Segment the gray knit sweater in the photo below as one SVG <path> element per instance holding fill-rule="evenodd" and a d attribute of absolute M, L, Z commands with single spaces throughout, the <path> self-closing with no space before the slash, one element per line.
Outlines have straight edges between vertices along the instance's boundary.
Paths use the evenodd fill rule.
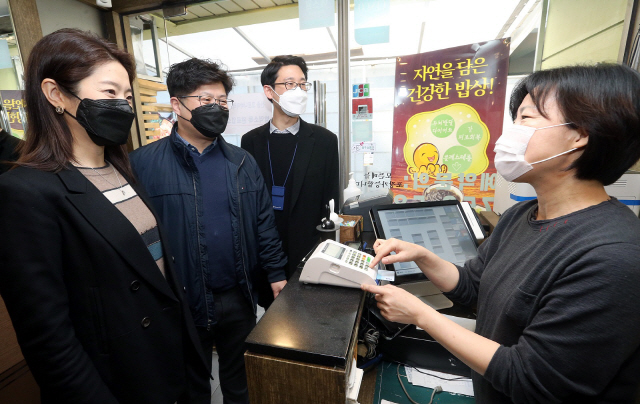
<path fill-rule="evenodd" d="M 634 401 L 640 379 L 640 220 L 621 202 L 613 200 L 551 220 L 531 220 L 537 205 L 537 200 L 517 204 L 503 215 L 493 233 L 479 248 L 478 256 L 459 268 L 460 280 L 456 288 L 446 295 L 453 300 L 468 305 L 477 304 L 478 314 L 476 333 L 502 344 L 491 361 L 484 377 L 473 373 L 476 403 L 630 403 Z"/>

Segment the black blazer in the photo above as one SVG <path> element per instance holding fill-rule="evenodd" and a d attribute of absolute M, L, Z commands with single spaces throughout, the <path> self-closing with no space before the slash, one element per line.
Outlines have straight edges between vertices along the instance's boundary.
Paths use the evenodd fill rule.
<path fill-rule="evenodd" d="M 190 395 L 202 398 L 180 401 L 193 403 L 208 402 L 210 391 L 207 365 L 180 286 L 176 280 L 169 253 L 163 241 L 166 280 L 162 275 L 137 230 L 78 170 L 71 167 L 55 173 L 20 167 L 0 176 L 0 290 L 13 323 L 23 354 L 41 390 L 42 403 L 175 403 L 189 386 Z M 131 185 L 149 206 L 140 188 Z"/>
<path fill-rule="evenodd" d="M 11 166 L 10 164 L 6 164 L 6 162 L 16 161 L 19 156 L 17 152 L 17 147 L 22 141 L 8 133 L 0 128 L 0 174 L 1 174 L 9 170 Z"/>
<path fill-rule="evenodd" d="M 320 224 L 321 220 L 325 215 L 324 206 L 333 198 L 338 212 L 339 194 L 339 165 L 338 142 L 336 135 L 332 132 L 322 127 L 307 123 L 300 118 L 300 124 L 298 149 L 293 166 L 293 175 L 292 194 L 289 212 L 289 244 L 287 253 L 288 259 L 287 277 L 289 278 L 301 260 L 313 247 L 317 243 L 319 236 L 316 226 Z M 242 137 L 241 147 L 251 153 L 259 166 L 270 193 L 272 184 L 267 146 L 267 137 L 269 133 L 270 123 L 266 124 L 247 133 Z"/>

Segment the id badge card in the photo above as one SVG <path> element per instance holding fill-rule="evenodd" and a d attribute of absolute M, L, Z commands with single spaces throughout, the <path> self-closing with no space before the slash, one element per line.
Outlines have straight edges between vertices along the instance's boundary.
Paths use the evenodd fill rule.
<path fill-rule="evenodd" d="M 285 187 L 283 186 L 274 186 L 276 185 L 272 186 L 272 199 L 273 209 L 276 210 L 282 211 L 283 209 L 284 203 Z"/>

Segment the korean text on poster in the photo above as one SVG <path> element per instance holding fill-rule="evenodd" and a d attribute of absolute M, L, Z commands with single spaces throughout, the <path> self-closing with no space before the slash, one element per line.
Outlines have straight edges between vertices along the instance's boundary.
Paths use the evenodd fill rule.
<path fill-rule="evenodd" d="M 502 130 L 509 54 L 509 39 L 502 39 L 396 58 L 396 95 L 394 115 L 393 138 L 392 184 L 396 203 L 410 199 L 427 200 L 457 199 L 470 202 L 473 207 L 479 205 L 491 210 L 494 193 L 495 171 L 493 147 Z"/>

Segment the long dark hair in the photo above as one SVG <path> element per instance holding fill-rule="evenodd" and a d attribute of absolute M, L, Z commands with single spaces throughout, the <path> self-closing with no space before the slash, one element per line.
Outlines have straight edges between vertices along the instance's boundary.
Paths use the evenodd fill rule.
<path fill-rule="evenodd" d="M 115 45 L 89 32 L 73 29 L 61 29 L 43 37 L 37 42 L 30 54 L 25 74 L 25 89 L 24 93 L 28 123 L 25 142 L 20 149 L 20 157 L 15 164 L 40 170 L 57 172 L 65 168 L 69 161 L 73 161 L 72 134 L 64 116 L 56 113 L 54 108 L 45 96 L 41 88 L 42 81 L 47 78 L 54 80 L 62 88 L 77 94 L 79 82 L 92 74 L 95 68 L 105 63 L 116 61 L 120 63 L 128 73 L 130 85 L 135 78 L 135 65 L 131 57 L 126 51 L 118 49 Z M 105 159 L 109 161 L 122 173 L 132 180 L 134 179 L 128 156 L 126 146 L 105 146 Z"/>

